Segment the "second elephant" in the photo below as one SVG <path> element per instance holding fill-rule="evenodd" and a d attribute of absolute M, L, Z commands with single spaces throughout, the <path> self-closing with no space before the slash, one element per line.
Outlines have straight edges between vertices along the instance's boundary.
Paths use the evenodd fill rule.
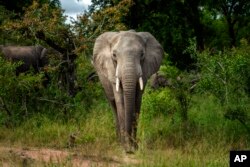
<path fill-rule="evenodd" d="M 19 66 L 18 66 L 16 70 L 16 74 L 19 75 L 20 73 L 28 71 L 31 68 L 29 67 L 33 67 L 35 71 L 35 72 L 39 72 L 41 69 L 42 68 L 48 64 L 47 49 L 41 46 L 5 46 L 1 45 L 0 47 L 0 51 L 7 60 L 10 60 L 16 62 L 21 61 L 24 63 Z"/>

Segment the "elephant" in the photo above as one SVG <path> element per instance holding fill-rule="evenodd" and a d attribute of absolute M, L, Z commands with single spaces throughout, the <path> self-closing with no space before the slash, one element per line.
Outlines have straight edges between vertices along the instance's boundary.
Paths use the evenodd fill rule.
<path fill-rule="evenodd" d="M 31 66 L 33 67 L 35 72 L 39 72 L 41 69 L 42 68 L 48 64 L 47 49 L 41 46 L 6 46 L 0 45 L 0 53 L 2 53 L 5 59 L 16 62 L 19 61 L 23 61 L 23 64 L 22 64 L 16 68 L 16 75 L 18 75 L 29 70 Z"/>
<path fill-rule="evenodd" d="M 137 32 L 133 30 L 128 31 L 112 32 L 106 32 L 102 34 L 96 39 L 93 50 L 93 64 L 104 90 L 106 96 L 113 110 L 116 124 L 116 132 L 121 144 L 126 152 L 127 153 L 133 153 L 138 147 L 136 139 L 137 128 L 137 124 L 141 106 L 142 97 L 147 81 L 151 75 L 158 71 L 163 57 L 163 49 L 159 42 L 148 32 Z"/>

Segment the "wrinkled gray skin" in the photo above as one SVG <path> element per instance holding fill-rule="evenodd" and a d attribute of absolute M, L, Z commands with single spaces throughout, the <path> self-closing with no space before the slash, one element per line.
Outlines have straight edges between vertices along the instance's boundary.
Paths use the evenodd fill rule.
<path fill-rule="evenodd" d="M 24 63 L 18 67 L 17 66 L 16 73 L 18 76 L 19 74 L 20 73 L 25 72 L 29 70 L 31 66 L 34 68 L 35 72 L 39 72 L 41 68 L 48 64 L 48 59 L 46 56 L 47 49 L 41 46 L 6 46 L 0 45 L 0 51 L 6 59 L 16 62 L 18 61 L 22 61 Z"/>
<path fill-rule="evenodd" d="M 93 63 L 105 91 L 106 96 L 112 107 L 115 115 L 116 121 L 117 134 L 127 153 L 133 152 L 137 148 L 136 137 L 137 121 L 140 111 L 142 96 L 147 80 L 150 76 L 158 71 L 163 55 L 163 49 L 159 43 L 150 33 L 146 32 L 124 31 L 119 32 L 107 32 L 99 36 L 96 40 L 93 52 Z M 141 85 L 139 81 L 140 76 L 142 78 Z"/>

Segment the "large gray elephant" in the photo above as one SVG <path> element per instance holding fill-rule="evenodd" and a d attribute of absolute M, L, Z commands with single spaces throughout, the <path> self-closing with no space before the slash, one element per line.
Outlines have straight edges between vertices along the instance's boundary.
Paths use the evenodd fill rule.
<path fill-rule="evenodd" d="M 104 88 L 106 96 L 112 107 L 115 115 L 116 121 L 117 134 L 127 153 L 132 152 L 137 148 L 136 138 L 137 124 L 137 120 L 139 116 L 143 91 L 147 82 L 147 80 L 150 76 L 158 71 L 163 55 L 163 48 L 155 38 L 149 32 L 137 32 L 130 30 L 131 31 L 109 32 L 104 33 L 97 38 L 94 46 L 93 55 L 93 64 L 96 70 L 100 80 Z"/>
<path fill-rule="evenodd" d="M 41 68 L 48 64 L 47 49 L 41 46 L 6 46 L 0 45 L 0 53 L 2 53 L 5 58 L 14 62 L 21 61 L 24 63 L 18 67 L 17 66 L 16 73 L 18 76 L 20 73 L 28 71 L 31 68 L 29 67 L 33 67 L 35 71 L 35 72 L 39 72 Z"/>

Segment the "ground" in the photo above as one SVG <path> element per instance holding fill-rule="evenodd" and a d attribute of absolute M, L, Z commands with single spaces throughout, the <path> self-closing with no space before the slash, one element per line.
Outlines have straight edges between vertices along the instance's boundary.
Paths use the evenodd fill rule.
<path fill-rule="evenodd" d="M 6 167 L 19 165 L 24 167 L 29 166 L 47 166 L 51 165 L 60 166 L 86 167 L 93 166 L 110 166 L 114 167 L 118 166 L 138 164 L 139 160 L 135 159 L 133 155 L 127 155 L 125 154 L 121 157 L 116 156 L 84 155 L 79 151 L 75 149 L 68 149 L 60 150 L 48 148 L 24 148 L 10 147 L 0 146 L 0 166 Z"/>

